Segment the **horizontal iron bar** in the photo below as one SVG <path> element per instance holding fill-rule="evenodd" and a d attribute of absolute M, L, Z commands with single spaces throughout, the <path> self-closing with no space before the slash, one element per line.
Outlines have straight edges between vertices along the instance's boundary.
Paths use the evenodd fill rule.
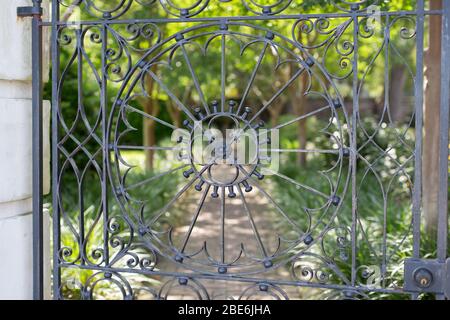
<path fill-rule="evenodd" d="M 258 21 L 273 20 L 305 19 L 324 18 L 348 18 L 356 16 L 359 17 L 368 17 L 373 15 L 373 13 L 367 12 L 359 12 L 357 13 L 341 13 L 319 14 L 301 14 L 289 15 L 267 16 L 232 16 L 216 17 L 194 18 L 178 18 L 134 19 L 98 20 L 70 21 L 71 22 L 63 21 L 58 21 L 54 24 L 58 26 L 69 26 L 72 24 L 81 25 L 124 24 L 153 23 L 157 24 L 160 23 L 178 23 L 197 22 L 232 21 Z M 419 14 L 419 11 L 393 11 L 391 12 L 381 12 L 380 16 L 392 16 L 415 15 Z M 429 10 L 424 12 L 427 15 L 442 15 L 444 10 Z M 42 22 L 42 26 L 51 26 L 52 22 Z"/>
<path fill-rule="evenodd" d="M 102 272 L 121 273 L 139 274 L 151 276 L 162 276 L 180 278 L 202 279 L 207 280 L 232 281 L 247 283 L 268 283 L 281 286 L 288 286 L 312 288 L 325 289 L 332 289 L 344 291 L 346 290 L 376 293 L 399 294 L 411 294 L 401 289 L 392 289 L 360 286 L 340 285 L 331 284 L 311 283 L 303 281 L 294 281 L 278 280 L 263 278 L 255 278 L 230 275 L 223 275 L 194 273 L 172 272 L 155 271 L 137 269 L 115 268 L 111 268 L 81 265 L 69 265 L 59 264 L 60 269 L 61 268 L 90 270 Z"/>

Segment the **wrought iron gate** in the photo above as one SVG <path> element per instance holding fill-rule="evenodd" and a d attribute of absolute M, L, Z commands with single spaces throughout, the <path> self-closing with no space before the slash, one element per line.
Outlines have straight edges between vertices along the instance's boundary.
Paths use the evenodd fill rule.
<path fill-rule="evenodd" d="M 42 29 L 52 29 L 52 140 L 53 294 L 56 299 L 111 297 L 127 299 L 214 298 L 307 298 L 312 293 L 326 293 L 327 298 L 363 299 L 385 294 L 417 298 L 421 292 L 430 292 L 441 298 L 449 294 L 447 259 L 448 113 L 449 104 L 450 2 L 444 1 L 444 10 L 430 10 L 424 0 L 418 0 L 411 11 L 385 10 L 378 1 L 324 1 L 322 13 L 303 13 L 307 1 L 283 0 L 119 0 L 115 1 L 61 0 L 52 2 L 52 21 L 41 21 L 41 1 L 35 0 L 32 7 L 18 9 L 21 16 L 33 16 L 34 152 L 35 283 L 35 298 L 42 298 Z M 424 49 L 426 20 L 434 16 L 443 16 L 439 219 L 438 248 L 435 260 L 424 260 L 420 250 L 423 123 Z M 394 59 L 404 66 L 411 80 L 410 119 L 404 130 L 394 118 L 387 89 Z M 316 148 L 283 145 L 284 129 L 310 118 L 320 118 L 325 126 L 314 134 Z M 371 90 L 364 87 L 367 77 L 378 77 L 384 83 L 385 99 L 374 127 L 366 125 L 363 113 L 364 95 Z M 267 122 L 267 114 L 294 86 L 294 95 L 314 101 L 314 107 L 275 123 Z M 214 146 L 212 159 L 198 159 L 194 149 L 196 135 L 214 130 L 232 129 L 231 139 Z M 133 145 L 142 122 L 155 127 L 157 135 L 183 126 L 184 130 L 162 145 Z M 223 164 L 245 132 L 254 151 L 252 161 Z M 303 153 L 317 162 L 317 169 L 283 170 L 284 158 Z M 410 225 L 393 247 L 389 242 L 392 224 L 402 213 L 409 217 Z M 148 176 L 139 161 L 134 163 L 132 150 L 148 153 L 161 162 Z M 182 123 L 172 123 L 156 111 L 154 100 L 178 115 Z M 406 251 L 405 270 L 394 270 L 390 260 Z M 387 146 L 380 145 L 376 139 L 382 134 L 391 134 Z M 374 203 L 360 203 L 363 193 L 373 193 Z M 395 205 L 401 198 L 410 204 L 406 213 Z M 391 187 L 398 182 L 403 194 L 392 194 Z M 286 207 L 285 199 L 295 198 L 297 206 Z M 379 228 L 371 229 L 369 222 L 380 218 Z M 378 233 L 378 241 L 368 240 L 371 232 Z M 415 52 L 413 61 L 407 59 L 406 51 Z M 320 162 L 316 155 L 326 155 L 328 161 Z M 405 43 L 404 49 L 396 47 L 395 40 Z M 270 76 L 275 83 L 260 84 Z M 161 187 L 166 183 L 174 183 L 168 190 Z M 207 143 L 218 138 L 210 133 Z M 249 69 L 239 63 L 253 62 Z M 373 216 L 365 211 L 373 206 Z M 279 169 L 274 160 L 281 159 Z"/>

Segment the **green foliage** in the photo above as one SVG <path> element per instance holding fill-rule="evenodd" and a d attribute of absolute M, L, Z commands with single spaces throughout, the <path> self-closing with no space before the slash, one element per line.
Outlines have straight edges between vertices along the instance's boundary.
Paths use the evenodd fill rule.
<path fill-rule="evenodd" d="M 360 275 L 364 266 L 376 266 L 383 270 L 383 248 L 386 248 L 385 276 L 381 283 L 383 287 L 397 288 L 403 286 L 403 261 L 413 256 L 412 247 L 412 199 L 410 182 L 406 179 L 395 179 L 399 166 L 391 161 L 381 161 L 380 165 L 375 164 L 385 149 L 401 163 L 409 162 L 405 159 L 411 156 L 411 150 L 399 143 L 395 144 L 399 137 L 399 132 L 403 133 L 403 141 L 407 143 L 413 141 L 413 130 L 400 126 L 396 129 L 383 125 L 375 135 L 378 124 L 373 118 L 367 118 L 361 124 L 373 137 L 373 144 L 369 144 L 361 150 L 361 156 L 374 164 L 373 169 L 377 174 L 366 174 L 366 166 L 359 160 L 356 178 L 357 186 L 357 212 L 358 222 L 356 226 L 356 265 L 358 269 L 357 280 L 364 284 L 366 279 Z M 276 184 L 272 187 L 277 202 L 281 204 L 286 213 L 301 226 L 308 222 L 298 207 L 318 208 L 324 202 L 318 197 L 282 180 L 275 180 Z M 328 190 L 328 181 L 319 178 L 319 172 L 323 170 L 324 164 L 333 162 L 334 158 L 324 155 L 310 159 L 305 169 L 294 164 L 295 158 L 286 159 L 281 166 L 281 173 L 317 190 Z M 353 222 L 351 187 L 347 192 L 333 226 L 350 228 Z M 316 134 L 323 125 L 322 119 L 310 122 L 311 148 L 329 148 L 329 139 L 325 136 Z M 351 254 L 348 246 L 344 251 L 347 258 L 342 260 L 338 252 L 331 258 L 343 274 L 351 276 L 351 264 L 348 258 Z M 433 258 L 435 250 L 435 239 L 422 232 L 421 254 L 425 257 Z M 409 299 L 408 295 L 369 292 L 369 298 L 374 299 Z M 290 133 L 285 135 L 281 145 L 286 148 L 299 147 L 291 139 L 295 136 L 296 128 L 292 127 Z M 368 137 L 360 129 L 357 139 L 358 147 L 367 142 Z M 316 298 L 326 298 L 337 292 L 332 290 L 318 291 Z M 400 177 L 413 174 L 412 165 L 404 165 L 404 170 Z M 333 241 L 329 244 L 325 243 L 325 251 L 334 252 L 337 244 Z M 330 282 L 341 285 L 341 280 L 332 276 Z M 328 174 L 334 182 L 337 176 L 334 171 Z M 425 294 L 422 299 L 431 298 Z"/>

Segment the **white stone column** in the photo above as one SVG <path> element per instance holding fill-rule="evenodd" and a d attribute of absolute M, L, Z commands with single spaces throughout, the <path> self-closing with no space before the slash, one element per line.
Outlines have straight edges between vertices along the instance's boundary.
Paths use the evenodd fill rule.
<path fill-rule="evenodd" d="M 0 0 L 0 152 L 0 299 L 32 299 L 32 217 L 31 213 L 32 183 L 32 142 L 31 59 L 31 18 L 17 18 L 16 11 L 18 6 L 28 6 L 32 4 L 32 0 Z M 49 131 L 50 103 L 44 100 L 44 189 L 47 194 L 50 188 L 50 162 Z M 46 297 L 50 295 L 50 255 L 49 216 L 45 214 L 45 258 L 46 268 Z M 46 43 L 44 53 L 44 81 L 48 81 L 49 63 L 49 54 L 48 35 L 51 30 L 45 30 L 44 37 Z M 46 18 L 48 20 L 49 5 L 48 0 L 44 0 L 43 5 Z"/>

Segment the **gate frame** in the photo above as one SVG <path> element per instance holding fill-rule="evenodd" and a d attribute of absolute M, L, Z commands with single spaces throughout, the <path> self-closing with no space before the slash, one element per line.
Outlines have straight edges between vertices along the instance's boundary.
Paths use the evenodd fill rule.
<path fill-rule="evenodd" d="M 448 217 L 448 194 L 449 134 L 450 78 L 450 7 L 450 1 L 443 1 L 442 17 L 442 43 L 440 125 L 439 177 L 437 251 L 437 259 L 427 260 L 420 258 L 421 197 L 422 179 L 421 167 L 422 161 L 422 130 L 416 130 L 415 163 L 415 183 L 413 201 L 413 258 L 405 260 L 404 287 L 405 293 L 413 293 L 417 297 L 419 293 L 428 292 L 436 294 L 437 299 L 450 299 L 450 258 L 447 260 Z M 32 0 L 32 6 L 17 8 L 17 15 L 21 17 L 32 17 L 32 127 L 33 180 L 32 184 L 33 196 L 33 299 L 38 300 L 44 299 L 43 248 L 43 129 L 42 121 L 43 117 L 43 80 L 43 70 L 42 66 L 43 46 L 42 27 L 52 27 L 52 40 L 57 36 L 57 23 L 59 19 L 59 1 L 52 1 L 52 22 L 42 22 L 42 0 Z M 415 101 L 416 115 L 416 128 L 423 128 L 423 90 L 424 74 L 423 70 L 424 30 L 425 11 L 424 6 L 424 0 L 418 0 L 414 15 L 417 19 L 417 41 L 416 46 L 417 52 L 416 97 Z M 58 46 L 52 46 L 51 51 L 53 69 L 52 74 L 52 89 L 54 93 L 57 87 L 59 59 L 59 50 Z M 58 137 L 57 108 L 52 107 L 52 146 Z M 59 244 L 59 225 L 53 224 L 53 246 Z M 57 161 L 52 161 L 52 172 L 58 172 L 58 166 Z M 53 278 L 53 288 L 59 287 L 60 278 Z M 58 154 L 57 148 L 52 147 L 52 159 L 56 159 Z M 58 207 L 53 209 L 54 219 L 59 219 Z M 54 263 L 54 276 L 58 274 L 59 266 Z M 53 107 L 59 103 L 54 94 L 52 101 Z M 57 182 L 56 177 L 52 173 L 52 183 L 54 187 Z M 57 196 L 56 188 L 52 187 L 53 198 Z M 53 258 L 58 257 L 55 251 Z"/>

